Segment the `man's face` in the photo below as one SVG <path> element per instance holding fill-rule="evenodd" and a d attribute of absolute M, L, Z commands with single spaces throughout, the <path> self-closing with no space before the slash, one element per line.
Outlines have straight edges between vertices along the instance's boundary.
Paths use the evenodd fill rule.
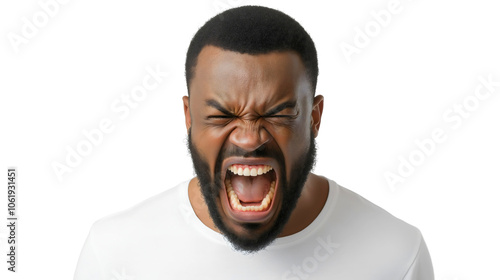
<path fill-rule="evenodd" d="M 313 98 L 313 93 L 300 58 L 295 52 L 275 52 L 257 55 L 242 54 L 206 45 L 199 55 L 194 75 L 190 85 L 190 98 L 184 97 L 186 123 L 189 133 L 189 147 L 203 196 L 215 225 L 238 250 L 255 251 L 263 248 L 275 239 L 282 230 L 296 204 L 308 175 L 314 163 L 315 151 L 314 139 L 319 128 L 322 106 L 322 97 Z"/>

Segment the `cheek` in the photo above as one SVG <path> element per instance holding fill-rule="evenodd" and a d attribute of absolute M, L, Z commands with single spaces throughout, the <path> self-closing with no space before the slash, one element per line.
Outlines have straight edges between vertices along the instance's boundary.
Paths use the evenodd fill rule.
<path fill-rule="evenodd" d="M 220 152 L 224 144 L 225 140 L 227 136 L 224 132 L 211 129 L 199 129 L 193 124 L 191 131 L 191 135 L 193 143 L 197 146 L 198 151 L 205 161 L 209 164 L 210 170 L 212 174 L 215 172 L 215 163 Z"/>
<path fill-rule="evenodd" d="M 291 174 L 293 166 L 296 165 L 298 160 L 300 160 L 303 155 L 309 147 L 310 139 L 310 127 L 309 123 L 305 120 L 300 120 L 292 128 L 274 129 L 274 137 L 282 152 L 285 160 L 286 170 L 288 177 Z"/>
<path fill-rule="evenodd" d="M 202 109 L 195 105 L 198 103 L 193 102 L 191 109 L 191 137 L 192 141 L 201 157 L 208 163 L 210 170 L 212 174 L 214 173 L 215 163 L 218 155 L 223 145 L 225 137 L 225 133 L 219 129 L 210 128 L 205 125 L 203 121 Z"/>

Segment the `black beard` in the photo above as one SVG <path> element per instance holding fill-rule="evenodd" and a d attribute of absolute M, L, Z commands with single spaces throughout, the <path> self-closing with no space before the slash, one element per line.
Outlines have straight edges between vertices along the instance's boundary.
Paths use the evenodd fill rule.
<path fill-rule="evenodd" d="M 309 149 L 300 156 L 298 161 L 292 167 L 290 176 L 290 182 L 287 181 L 286 170 L 283 154 L 280 151 L 272 150 L 266 144 L 253 152 L 246 152 L 234 146 L 229 149 L 220 151 L 216 160 L 214 174 L 210 174 L 210 169 L 208 164 L 202 157 L 193 143 L 191 137 L 191 131 L 189 128 L 188 135 L 188 148 L 192 158 L 195 171 L 198 178 L 202 194 L 209 210 L 210 215 L 215 225 L 236 250 L 248 253 L 256 252 L 266 247 L 275 240 L 282 231 L 289 219 L 293 210 L 294 210 L 308 176 L 315 164 L 316 152 L 316 146 L 314 135 L 311 130 Z M 273 225 L 266 231 L 252 237 L 244 237 L 237 234 L 225 225 L 221 215 L 222 209 L 217 203 L 220 198 L 220 192 L 223 187 L 221 177 L 222 160 L 230 156 L 255 157 L 267 157 L 276 159 L 280 166 L 281 174 L 279 179 L 280 185 L 279 190 L 282 194 L 281 208 Z M 261 224 L 255 223 L 247 223 L 241 225 L 249 232 L 259 228 Z"/>

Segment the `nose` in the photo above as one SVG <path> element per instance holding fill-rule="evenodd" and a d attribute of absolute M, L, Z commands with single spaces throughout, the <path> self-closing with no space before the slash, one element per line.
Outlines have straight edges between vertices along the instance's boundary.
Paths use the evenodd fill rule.
<path fill-rule="evenodd" d="M 256 150 L 271 140 L 271 137 L 266 129 L 257 124 L 253 122 L 247 121 L 246 123 L 239 125 L 231 132 L 229 139 L 231 143 L 248 152 L 251 152 Z"/>

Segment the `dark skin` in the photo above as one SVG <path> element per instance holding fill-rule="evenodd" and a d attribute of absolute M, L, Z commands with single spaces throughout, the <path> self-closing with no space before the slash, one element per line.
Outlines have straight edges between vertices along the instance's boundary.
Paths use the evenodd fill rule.
<path fill-rule="evenodd" d="M 190 97 L 183 96 L 186 128 L 191 130 L 192 141 L 208 164 L 213 174 L 217 155 L 221 149 L 233 145 L 250 152 L 264 145 L 280 150 L 284 157 L 287 174 L 290 174 L 292 163 L 296 162 L 301 153 L 307 149 L 310 142 L 310 131 L 316 138 L 320 127 L 324 96 L 318 95 L 313 98 L 312 90 L 301 59 L 295 52 L 289 51 L 252 55 L 228 51 L 212 46 L 205 46 L 199 54 L 194 76 L 190 85 Z M 328 193 L 328 180 L 310 172 L 296 207 L 279 237 L 291 235 L 304 229 L 316 218 L 325 204 Z M 219 233 L 210 216 L 202 195 L 196 176 L 189 183 L 189 196 L 191 204 L 198 218 L 208 227 Z M 224 223 L 240 234 L 247 233 L 239 224 L 224 213 L 224 208 L 221 203 L 220 211 L 223 215 Z M 274 222 L 272 218 L 262 223 L 263 225 Z"/>

